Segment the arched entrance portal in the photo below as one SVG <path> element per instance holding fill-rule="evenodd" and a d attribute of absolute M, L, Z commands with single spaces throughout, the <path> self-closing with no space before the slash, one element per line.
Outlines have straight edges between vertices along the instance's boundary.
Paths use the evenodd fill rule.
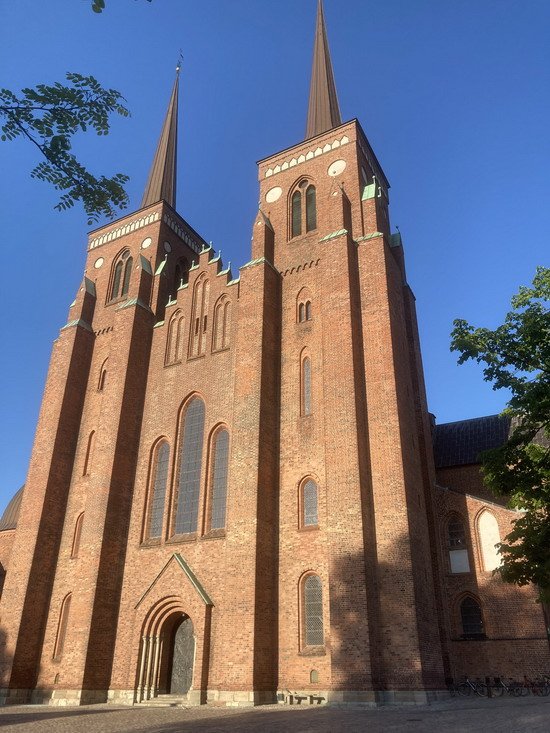
<path fill-rule="evenodd" d="M 180 610 L 173 610 L 155 620 L 142 639 L 140 661 L 139 683 L 136 698 L 138 702 L 162 695 L 184 696 L 192 689 L 195 655 L 195 638 L 193 624 L 191 618 Z"/>
<path fill-rule="evenodd" d="M 184 616 L 174 624 L 169 647 L 172 655 L 167 666 L 167 691 L 171 694 L 176 694 L 180 695 L 187 694 L 192 684 L 195 649 L 195 642 L 192 621 L 188 616 Z"/>

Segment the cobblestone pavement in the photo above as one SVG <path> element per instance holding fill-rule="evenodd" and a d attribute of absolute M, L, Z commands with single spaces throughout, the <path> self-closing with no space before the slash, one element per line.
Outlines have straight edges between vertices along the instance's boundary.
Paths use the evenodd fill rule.
<path fill-rule="evenodd" d="M 119 707 L 99 705 L 76 708 L 58 708 L 35 706 L 14 706 L 0 709 L 0 729 L 5 733 L 227 733 L 249 733 L 257 731 L 264 733 L 367 733 L 390 732 L 406 733 L 451 731 L 455 733 L 478 731 L 485 733 L 534 733 L 550 731 L 550 698 L 531 698 L 487 700 L 477 699 L 455 699 L 426 706 L 351 709 L 266 706 L 250 709 L 212 708 L 203 707 L 190 709 Z"/>

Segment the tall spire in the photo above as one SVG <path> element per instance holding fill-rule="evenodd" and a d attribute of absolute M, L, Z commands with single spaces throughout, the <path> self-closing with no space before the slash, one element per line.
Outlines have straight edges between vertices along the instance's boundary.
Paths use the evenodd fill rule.
<path fill-rule="evenodd" d="M 177 132 L 178 112 L 178 98 L 180 61 L 176 68 L 176 76 L 166 115 L 151 168 L 149 174 L 141 205 L 142 208 L 163 199 L 171 206 L 175 207 L 176 193 Z"/>
<path fill-rule="evenodd" d="M 317 20 L 308 111 L 306 134 L 306 139 L 316 136 L 341 124 L 341 119 L 330 55 L 324 17 L 322 0 L 318 0 Z"/>

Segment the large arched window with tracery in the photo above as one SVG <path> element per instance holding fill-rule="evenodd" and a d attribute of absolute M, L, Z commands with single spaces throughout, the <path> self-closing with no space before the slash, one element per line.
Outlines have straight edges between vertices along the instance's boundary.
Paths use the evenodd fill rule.
<path fill-rule="evenodd" d="M 322 646 L 324 642 L 323 613 L 322 586 L 322 582 L 319 576 L 311 574 L 306 576 L 302 584 L 303 626 L 303 647 L 310 647 Z"/>
<path fill-rule="evenodd" d="M 201 477 L 205 410 L 204 402 L 199 397 L 195 397 L 189 403 L 184 413 L 181 435 L 176 514 L 174 530 L 175 534 L 185 534 L 197 532 Z"/>
<path fill-rule="evenodd" d="M 291 238 L 299 236 L 305 231 L 307 233 L 316 229 L 317 225 L 316 198 L 316 190 L 315 186 L 304 179 L 299 182 L 290 199 L 290 234 Z"/>
<path fill-rule="evenodd" d="M 151 475 L 151 483 L 148 524 L 147 533 L 148 538 L 160 538 L 162 533 L 169 466 L 170 450 L 169 445 L 164 439 L 157 446 L 154 452 Z"/>
<path fill-rule="evenodd" d="M 229 434 L 226 428 L 220 428 L 214 435 L 212 441 L 212 453 L 210 485 L 209 530 L 219 530 L 225 528 L 226 518 L 227 495 L 228 479 L 229 457 Z"/>
<path fill-rule="evenodd" d="M 109 300 L 115 300 L 127 294 L 129 290 L 133 260 L 128 249 L 120 254 L 114 266 L 113 274 L 110 297 Z"/>

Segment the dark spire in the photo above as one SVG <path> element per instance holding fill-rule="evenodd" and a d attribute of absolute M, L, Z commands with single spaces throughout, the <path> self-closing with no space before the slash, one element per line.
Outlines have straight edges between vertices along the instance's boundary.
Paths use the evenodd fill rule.
<path fill-rule="evenodd" d="M 322 0 L 318 0 L 317 20 L 308 111 L 306 134 L 306 139 L 316 136 L 341 124 L 341 119 L 327 38 L 323 9 Z"/>
<path fill-rule="evenodd" d="M 176 68 L 176 76 L 167 111 L 155 154 L 146 185 L 141 207 L 147 206 L 163 199 L 173 207 L 175 206 L 176 192 L 177 131 L 179 74 L 180 68 L 180 61 Z"/>

